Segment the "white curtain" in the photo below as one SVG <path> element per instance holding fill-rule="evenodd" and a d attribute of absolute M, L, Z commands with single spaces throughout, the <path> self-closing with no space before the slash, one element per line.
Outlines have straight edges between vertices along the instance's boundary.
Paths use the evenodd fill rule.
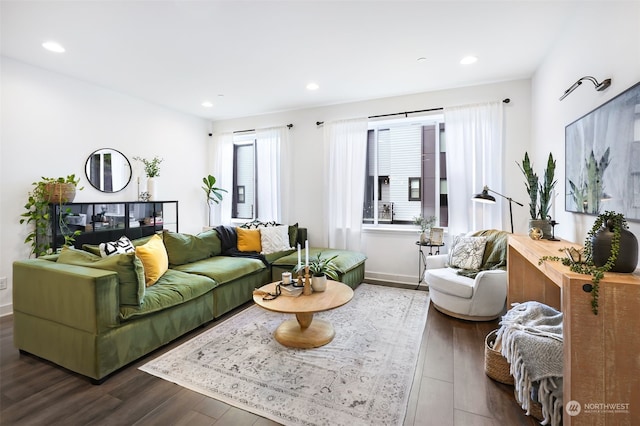
<path fill-rule="evenodd" d="M 367 118 L 324 123 L 324 142 L 325 160 L 324 173 L 327 184 L 325 191 L 325 228 L 323 244 L 327 247 L 360 251 L 361 245 L 361 239 L 367 147 Z"/>
<path fill-rule="evenodd" d="M 274 221 L 285 224 L 289 224 L 290 196 L 290 189 L 289 133 L 289 129 L 285 126 L 256 130 L 257 192 L 257 206 L 260 219 L 264 221 Z"/>
<path fill-rule="evenodd" d="M 211 214 L 211 219 L 210 223 L 214 226 L 221 224 L 229 225 L 231 221 L 233 182 L 233 138 L 232 133 L 222 133 L 218 134 L 214 134 L 210 152 L 209 164 L 213 171 L 211 173 L 216 179 L 216 186 L 226 190 L 227 192 L 223 194 L 223 199 L 221 203 L 213 206 Z"/>
<path fill-rule="evenodd" d="M 496 205 L 473 202 L 472 197 L 482 191 L 484 185 L 497 192 L 503 194 L 503 165 L 504 161 L 503 138 L 503 106 L 501 101 L 488 103 L 449 108 L 445 108 L 447 176 L 448 195 L 449 227 L 450 236 L 474 230 L 491 229 L 510 230 L 510 225 L 503 223 L 503 210 L 508 211 L 508 201 L 496 195 Z"/>

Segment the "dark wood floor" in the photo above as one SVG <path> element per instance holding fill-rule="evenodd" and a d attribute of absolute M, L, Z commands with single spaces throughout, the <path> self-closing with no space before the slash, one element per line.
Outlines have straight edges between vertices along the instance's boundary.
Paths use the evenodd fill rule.
<path fill-rule="evenodd" d="M 22 355 L 12 346 L 13 318 L 9 316 L 0 319 L 0 424 L 5 425 L 216 425 L 277 425 L 271 421 L 233 407 L 140 371 L 138 367 L 162 353 L 188 340 L 208 328 L 216 326 L 216 321 L 187 335 L 123 369 L 99 386 L 91 385 L 88 380 L 34 357 Z M 484 374 L 484 336 L 497 327 L 497 322 L 475 323 L 453 319 L 438 312 L 431 306 L 429 312 L 404 426 L 453 425 L 467 426 L 480 425 L 512 426 L 539 424 L 532 418 L 525 416 L 513 397 L 513 388 L 493 381 Z"/>

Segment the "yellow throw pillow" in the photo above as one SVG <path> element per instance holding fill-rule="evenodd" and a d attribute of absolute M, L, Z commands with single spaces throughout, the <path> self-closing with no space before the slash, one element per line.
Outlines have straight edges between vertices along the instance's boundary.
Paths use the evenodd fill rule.
<path fill-rule="evenodd" d="M 136 247 L 135 251 L 136 255 L 141 261 L 144 267 L 144 271 L 146 286 L 148 287 L 156 283 L 161 276 L 168 270 L 168 257 L 162 238 L 158 235 L 154 235 L 148 242 L 140 246 Z"/>
<path fill-rule="evenodd" d="M 248 229 L 236 227 L 237 239 L 237 247 L 239 251 L 246 252 L 262 252 L 261 239 L 261 235 L 259 229 Z"/>

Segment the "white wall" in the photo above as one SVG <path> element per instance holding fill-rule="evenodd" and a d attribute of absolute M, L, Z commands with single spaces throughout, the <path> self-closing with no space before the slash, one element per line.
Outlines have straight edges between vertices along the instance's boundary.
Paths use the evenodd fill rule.
<path fill-rule="evenodd" d="M 176 112 L 81 81 L 2 57 L 0 179 L 0 277 L 8 277 L 8 290 L 0 290 L 0 315 L 11 311 L 12 261 L 29 257 L 29 247 L 22 242 L 28 233 L 27 226 L 18 224 L 31 183 L 43 176 L 50 177 L 64 176 L 74 173 L 82 179 L 84 190 L 77 192 L 76 201 L 137 201 L 136 176 L 144 176 L 141 163 L 131 160 L 135 156 L 150 158 L 157 155 L 165 159 L 161 165 L 161 195 L 164 200 L 179 200 L 179 231 L 196 233 L 206 222 L 206 206 L 204 196 L 200 188 L 202 177 L 208 173 L 205 154 L 209 140 L 210 123 L 206 120 Z M 125 190 L 114 194 L 104 194 L 92 188 L 85 177 L 84 166 L 88 155 L 95 150 L 104 147 L 116 148 L 129 158 L 134 169 L 134 180 Z"/>
<path fill-rule="evenodd" d="M 568 25 L 563 37 L 557 40 L 555 47 L 538 70 L 532 80 L 532 102 L 533 144 L 530 153 L 534 162 L 543 171 L 549 151 L 557 160 L 557 193 L 565 194 L 565 126 L 629 88 L 640 80 L 640 2 L 612 2 L 605 5 L 593 6 L 586 3 L 575 9 L 575 20 Z M 562 238 L 582 244 L 595 219 L 595 216 L 565 212 L 563 199 L 561 195 L 558 199 L 556 234 Z M 579 78 L 587 75 L 593 76 L 599 81 L 608 78 L 612 78 L 612 84 L 606 91 L 596 92 L 592 83 L 586 82 L 563 100 L 559 101 L 560 95 Z M 631 231 L 640 239 L 640 222 L 629 222 Z M 627 179 L 622 174 L 619 179 Z"/>
<path fill-rule="evenodd" d="M 272 114 L 215 122 L 213 128 L 215 132 L 223 132 L 283 125 L 290 123 L 295 126 L 291 129 L 292 154 L 295 164 L 294 169 L 295 176 L 293 188 L 296 200 L 292 218 L 309 229 L 310 245 L 320 244 L 323 225 L 323 210 L 321 204 L 326 179 L 323 175 L 323 128 L 315 125 L 316 121 L 328 121 L 415 110 L 463 105 L 511 98 L 511 102 L 505 105 L 506 128 L 504 168 L 506 172 L 504 191 L 515 199 L 524 202 L 526 195 L 516 163 L 523 155 L 530 143 L 530 79 L 396 97 Z M 404 283 L 417 283 L 418 272 L 417 227 L 415 231 L 372 231 L 363 233 L 363 250 L 369 258 L 366 268 L 367 277 L 388 281 Z M 523 208 L 514 210 L 514 220 L 521 225 L 515 229 L 520 232 L 525 232 L 527 210 Z M 509 229 L 508 206 L 505 201 L 502 205 L 504 216 L 504 229 Z M 220 182 L 221 187 L 231 187 L 231 183 Z"/>

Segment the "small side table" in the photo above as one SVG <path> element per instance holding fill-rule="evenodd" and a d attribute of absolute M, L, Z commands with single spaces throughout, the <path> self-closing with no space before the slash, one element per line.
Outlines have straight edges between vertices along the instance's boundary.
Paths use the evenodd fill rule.
<path fill-rule="evenodd" d="M 444 242 L 440 244 L 433 244 L 429 242 L 423 243 L 419 241 L 414 242 L 418 246 L 419 254 L 419 270 L 418 283 L 415 289 L 419 288 L 420 284 L 424 281 L 424 273 L 426 269 L 426 255 L 436 255 L 440 254 L 440 247 L 444 247 Z M 428 247 L 428 253 L 425 254 L 424 247 Z M 435 247 L 435 253 L 433 252 Z"/>

